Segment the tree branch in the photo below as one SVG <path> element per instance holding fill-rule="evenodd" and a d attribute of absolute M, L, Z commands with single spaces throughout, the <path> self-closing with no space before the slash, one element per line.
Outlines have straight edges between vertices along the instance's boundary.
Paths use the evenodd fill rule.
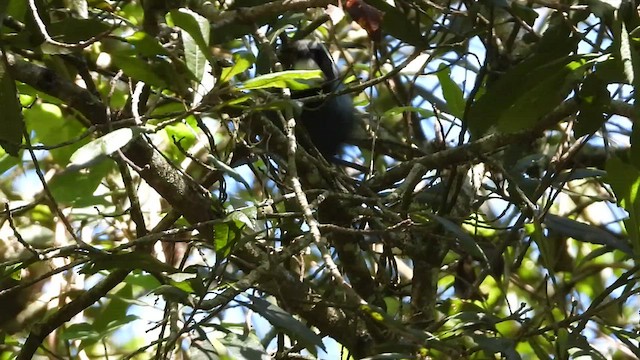
<path fill-rule="evenodd" d="M 211 27 L 214 31 L 229 25 L 243 23 L 248 24 L 252 24 L 262 19 L 281 14 L 287 11 L 305 11 L 309 8 L 316 7 L 325 7 L 336 2 L 335 0 L 281 0 L 266 3 L 266 4 L 250 7 L 244 7 L 233 10 L 224 11 L 214 16 L 211 16 L 207 19 L 212 23 Z"/>

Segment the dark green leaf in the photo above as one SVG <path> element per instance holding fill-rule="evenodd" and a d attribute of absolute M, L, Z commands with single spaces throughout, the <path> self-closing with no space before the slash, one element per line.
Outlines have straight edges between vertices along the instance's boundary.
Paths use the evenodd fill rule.
<path fill-rule="evenodd" d="M 18 95 L 14 80 L 8 70 L 9 68 L 4 53 L 0 53 L 0 109 L 2 109 L 2 116 L 0 116 L 0 146 L 9 154 L 13 156 L 18 156 L 19 147 L 22 143 L 23 134 L 25 126 L 21 111 L 21 106 L 18 100 Z"/>
<path fill-rule="evenodd" d="M 252 303 L 246 303 L 245 305 L 263 317 L 274 326 L 286 332 L 287 335 L 296 340 L 301 342 L 305 348 L 312 353 L 316 353 L 316 346 L 326 351 L 324 344 L 322 342 L 322 337 L 312 331 L 305 325 L 296 319 L 290 314 L 279 307 L 265 300 L 250 295 L 246 295 L 251 299 Z"/>
<path fill-rule="evenodd" d="M 635 120 L 632 126 L 632 131 L 630 137 L 630 143 L 631 147 L 629 153 L 630 162 L 638 169 L 640 169 L 640 127 Z"/>
<path fill-rule="evenodd" d="M 538 120 L 559 105 L 571 91 L 573 83 L 582 70 L 584 63 L 584 58 L 577 56 L 570 56 L 548 63 L 539 64 L 544 58 L 533 58 L 525 61 L 508 71 L 481 97 L 472 104 L 467 119 L 468 128 L 474 137 L 482 136 L 492 127 L 496 127 L 498 131 L 509 133 L 531 128 L 537 124 Z"/>
<path fill-rule="evenodd" d="M 640 200 L 638 196 L 640 193 L 640 171 L 634 166 L 624 162 L 617 157 L 612 157 L 607 161 L 606 168 L 607 174 L 605 181 L 609 183 L 616 196 L 619 204 L 628 212 L 629 216 L 624 222 L 635 256 L 640 255 Z"/>
<path fill-rule="evenodd" d="M 102 308 L 100 312 L 93 321 L 92 326 L 98 336 L 94 337 L 89 337 L 83 340 L 80 346 L 81 349 L 91 346 L 119 328 L 139 318 L 134 315 L 126 315 L 129 308 L 130 302 L 134 298 L 132 285 L 127 284 L 113 294 L 108 296 L 109 302 Z"/>
<path fill-rule="evenodd" d="M 11 2 L 12 1 L 2 1 L 4 2 L 0 2 L 0 19 L 4 19 L 5 15 L 7 11 L 7 8 Z M 0 24 L 0 34 L 4 33 L 3 32 L 3 30 L 4 24 Z"/>
<path fill-rule="evenodd" d="M 590 74 L 586 78 L 578 94 L 580 110 L 575 128 L 575 136 L 578 137 L 593 133 L 600 129 L 606 119 L 604 115 L 611 101 L 611 97 L 607 88 L 607 83 L 598 76 L 594 74 Z"/>
<path fill-rule="evenodd" d="M 128 269 L 130 270 L 137 269 L 143 270 L 150 273 L 157 272 L 175 273 L 177 270 L 171 266 L 160 261 L 151 255 L 139 252 L 128 252 L 130 253 L 114 254 L 100 254 L 91 256 L 92 260 L 81 269 L 81 273 L 88 274 L 93 274 L 103 270 Z"/>
<path fill-rule="evenodd" d="M 483 336 L 479 335 L 474 335 L 473 340 L 484 350 L 492 354 L 499 353 L 503 354 L 507 360 L 520 360 L 521 357 L 515 348 L 515 343 L 513 340 L 509 339 L 490 337 Z"/>
<path fill-rule="evenodd" d="M 472 257 L 481 261 L 485 264 L 490 264 L 482 248 L 478 244 L 475 239 L 457 224 L 447 219 L 437 215 L 429 215 L 429 217 L 441 224 L 445 229 L 455 235 L 460 244 L 468 254 L 472 256 Z"/>
<path fill-rule="evenodd" d="M 73 17 L 68 17 L 58 22 L 51 23 L 47 29 L 51 37 L 56 41 L 68 43 L 75 43 L 88 40 L 109 30 L 110 26 L 97 18 L 84 19 Z"/>
<path fill-rule="evenodd" d="M 409 19 L 407 14 L 401 11 L 396 7 L 383 0 L 369 0 L 366 2 L 384 13 L 382 23 L 382 27 L 383 31 L 400 40 L 420 48 L 426 46 L 427 42 L 422 36 L 420 28 L 417 25 L 417 19 Z"/>
<path fill-rule="evenodd" d="M 511 9 L 514 15 L 525 21 L 528 25 L 533 26 L 536 20 L 539 15 L 534 9 L 519 2 L 515 1 L 511 3 Z"/>
<path fill-rule="evenodd" d="M 596 244 L 605 245 L 624 252 L 630 255 L 634 253 L 624 239 L 620 239 L 614 236 L 610 233 L 593 225 L 584 223 L 571 219 L 551 214 L 547 214 L 544 219 L 544 223 L 548 228 L 557 232 L 562 235 L 573 238 L 576 240 Z"/>
<path fill-rule="evenodd" d="M 112 60 L 116 67 L 120 69 L 128 76 L 135 80 L 142 81 L 151 86 L 162 88 L 170 88 L 169 84 L 171 81 L 171 74 L 163 71 L 162 63 L 165 60 L 158 59 L 147 61 L 138 57 L 132 56 L 127 56 L 116 54 L 111 54 Z"/>
<path fill-rule="evenodd" d="M 189 349 L 189 353 L 190 359 L 197 360 L 230 360 L 235 359 L 258 360 L 268 360 L 272 358 L 265 350 L 256 336 L 252 332 L 245 335 L 239 335 L 229 332 L 223 339 L 213 339 L 212 342 L 196 341 Z"/>
<path fill-rule="evenodd" d="M 99 316 L 93 321 L 93 325 L 96 330 L 104 335 L 109 331 L 113 330 L 113 324 L 119 323 L 122 324 L 124 319 L 127 319 L 127 311 L 130 304 L 122 299 L 130 300 L 134 298 L 133 290 L 133 286 L 129 284 L 126 284 L 116 291 L 116 292 L 109 296 L 109 302 L 103 307 Z"/>

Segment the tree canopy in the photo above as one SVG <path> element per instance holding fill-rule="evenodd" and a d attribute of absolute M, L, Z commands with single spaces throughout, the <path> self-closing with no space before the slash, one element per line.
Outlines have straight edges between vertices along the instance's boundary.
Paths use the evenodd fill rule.
<path fill-rule="evenodd" d="M 0 358 L 279 359 L 427 359 L 571 359 L 583 356 L 596 359 L 640 358 L 638 285 L 640 248 L 640 157 L 636 84 L 640 81 L 640 14 L 634 1 L 277 0 L 8 0 L 0 2 L 0 200 Z M 305 38 L 324 44 L 340 73 L 325 93 L 314 90 L 322 79 L 322 71 L 289 69 L 281 56 L 286 45 Z M 355 124 L 350 132 L 325 119 L 301 127 L 303 108 L 337 99 L 354 106 Z M 321 137 L 347 138 L 335 160 L 317 144 Z"/>

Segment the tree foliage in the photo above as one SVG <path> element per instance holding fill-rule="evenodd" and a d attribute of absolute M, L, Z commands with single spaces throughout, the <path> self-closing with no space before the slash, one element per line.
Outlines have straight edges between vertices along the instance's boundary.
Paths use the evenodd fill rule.
<path fill-rule="evenodd" d="M 34 354 L 62 358 L 212 358 L 223 359 L 372 358 L 566 359 L 578 357 L 628 359 L 639 358 L 637 285 L 640 250 L 640 164 L 635 87 L 640 80 L 640 18 L 634 1 L 485 1 L 282 0 L 267 2 L 248 0 L 10 0 L 0 2 L 0 197 L 4 203 L 0 226 L 0 331 L 2 358 L 30 359 Z M 357 107 L 357 124 L 342 152 L 340 164 L 328 163 L 293 125 L 302 102 L 346 94 Z M 284 70 L 277 56 L 284 40 L 310 38 L 324 43 L 340 69 L 344 90 L 292 101 L 291 91 L 307 89 L 319 72 Z"/>

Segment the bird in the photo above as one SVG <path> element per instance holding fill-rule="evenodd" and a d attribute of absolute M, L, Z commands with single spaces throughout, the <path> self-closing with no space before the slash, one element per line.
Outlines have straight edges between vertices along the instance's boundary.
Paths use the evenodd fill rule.
<path fill-rule="evenodd" d="M 336 64 L 324 45 L 318 41 L 305 39 L 290 42 L 282 45 L 279 58 L 285 68 L 299 70 L 313 70 L 320 69 L 324 76 L 324 81 L 320 87 L 304 90 L 292 91 L 291 98 L 298 99 L 323 94 L 329 95 L 320 101 L 305 102 L 297 119 L 306 130 L 312 143 L 327 160 L 335 163 L 340 162 L 337 158 L 342 146 L 349 137 L 354 128 L 355 120 L 355 111 L 351 97 L 347 94 L 337 95 L 331 95 L 346 88 L 340 81 Z"/>

